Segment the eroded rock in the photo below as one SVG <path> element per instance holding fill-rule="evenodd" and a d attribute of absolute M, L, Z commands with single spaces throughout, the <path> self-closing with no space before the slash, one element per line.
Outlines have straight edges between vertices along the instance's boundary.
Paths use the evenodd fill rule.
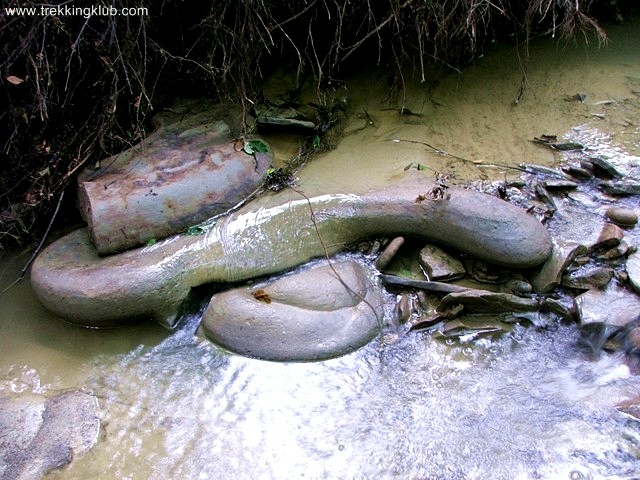
<path fill-rule="evenodd" d="M 380 288 L 376 286 L 370 273 L 357 263 L 345 261 L 318 267 L 263 284 L 231 290 L 213 296 L 202 318 L 202 329 L 207 338 L 230 351 L 251 357 L 275 361 L 314 361 L 340 356 L 358 349 L 373 339 L 380 331 L 382 313 L 382 301 Z"/>
<path fill-rule="evenodd" d="M 96 443 L 100 429 L 100 420 L 97 400 L 93 394 L 79 390 L 74 390 L 61 393 L 49 398 L 34 394 L 25 394 L 0 397 L 0 448 L 0 479 L 38 479 L 53 470 L 66 466 L 74 459 L 86 454 Z"/>
<path fill-rule="evenodd" d="M 272 160 L 272 154 L 264 142 L 255 139 L 239 145 L 233 141 L 229 124 L 216 118 L 217 110 L 184 117 L 183 119 L 164 125 L 132 148 L 101 161 L 99 169 L 85 169 L 78 177 L 79 206 L 83 217 L 87 223 L 90 236 L 99 254 L 105 255 L 146 244 L 149 240 L 159 240 L 182 231 L 209 218 L 233 207 L 254 191 L 262 181 Z M 265 147 L 255 148 L 251 145 L 261 145 Z"/>
<path fill-rule="evenodd" d="M 619 244 L 624 236 L 624 231 L 619 227 L 611 223 L 606 223 L 603 227 L 595 243 L 590 246 L 589 250 L 594 251 L 600 249 L 610 248 L 614 247 Z"/>
<path fill-rule="evenodd" d="M 124 324 L 136 319 L 153 319 L 169 327 L 174 326 L 182 305 L 193 287 L 210 282 L 237 281 L 281 272 L 322 256 L 335 254 L 347 245 L 370 239 L 403 234 L 444 245 L 504 267 L 527 268 L 539 265 L 549 256 L 551 245 L 549 233 L 538 221 L 516 206 L 485 194 L 452 187 L 448 189 L 449 199 L 415 201 L 433 188 L 434 184 L 419 176 L 406 175 L 405 181 L 363 195 L 337 194 L 303 198 L 296 192 L 287 190 L 257 200 L 219 221 L 204 235 L 175 237 L 151 246 L 101 258 L 90 242 L 86 230 L 79 230 L 60 239 L 43 250 L 34 262 L 31 271 L 31 283 L 38 298 L 44 306 L 56 314 L 75 323 L 94 327 Z"/>

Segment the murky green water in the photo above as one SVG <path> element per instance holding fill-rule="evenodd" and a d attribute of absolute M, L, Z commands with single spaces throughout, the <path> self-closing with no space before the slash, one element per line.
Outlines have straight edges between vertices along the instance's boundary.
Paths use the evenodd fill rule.
<path fill-rule="evenodd" d="M 349 356 L 325 362 L 305 364 L 276 364 L 230 355 L 194 337 L 196 318 L 186 319 L 182 328 L 172 335 L 150 323 L 116 330 L 86 330 L 66 325 L 39 307 L 26 281 L 0 296 L 0 391 L 53 391 L 84 386 L 97 394 L 103 414 L 103 435 L 90 453 L 49 477 L 65 479 L 106 478 L 371 479 L 375 478 L 422 479 L 634 478 L 640 474 L 640 423 L 614 409 L 616 404 L 640 394 L 640 377 L 633 377 L 618 355 L 603 355 L 598 361 L 586 357 L 576 348 L 576 326 L 553 324 L 548 329 L 521 328 L 498 339 L 448 344 L 419 333 L 402 336 L 390 346 L 377 341 Z M 446 76 L 432 90 L 419 82 L 408 84 L 406 107 L 422 116 L 400 116 L 384 102 L 386 78 L 368 76 L 350 82 L 350 132 L 337 149 L 315 160 L 300 173 L 300 187 L 309 194 L 362 190 L 392 181 L 410 162 L 420 162 L 460 183 L 476 178 L 499 179 L 513 172 L 485 164 L 552 163 L 560 158 L 529 140 L 546 132 L 581 140 L 632 169 L 640 154 L 640 23 L 612 28 L 610 46 L 601 50 L 572 45 L 561 48 L 545 41 L 532 44 L 526 93 L 517 106 L 512 103 L 522 76 L 514 49 L 498 47 L 463 74 Z M 13 280 L 29 255 L 2 258 L 2 288 Z M 425 142 L 469 161 L 461 161 L 418 144 L 393 141 L 399 139 Z M 292 143 L 273 141 L 283 160 L 290 154 Z M 576 92 L 588 95 L 584 103 L 569 100 Z M 357 116 L 365 111 L 375 120 L 372 124 Z"/>

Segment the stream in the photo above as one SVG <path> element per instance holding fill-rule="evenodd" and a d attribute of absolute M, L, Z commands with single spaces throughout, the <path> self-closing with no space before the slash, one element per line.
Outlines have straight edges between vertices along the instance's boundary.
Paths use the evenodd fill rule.
<path fill-rule="evenodd" d="M 67 466 L 46 475 L 50 479 L 395 479 L 631 479 L 640 476 L 640 421 L 616 409 L 617 404 L 640 395 L 640 376 L 633 376 L 620 353 L 588 355 L 578 347 L 579 330 L 575 324 L 552 320 L 543 328 L 516 325 L 513 332 L 469 341 L 437 339 L 426 333 L 410 332 L 388 341 L 386 336 L 345 357 L 314 363 L 272 363 L 229 354 L 195 335 L 200 314 L 187 315 L 174 333 L 150 323 L 109 330 L 82 329 L 62 322 L 39 305 L 27 280 L 0 295 L 0 395 L 43 394 L 81 388 L 94 393 L 100 407 L 101 429 L 93 449 Z M 387 78 L 380 73 L 364 73 L 348 81 L 348 113 L 345 136 L 336 148 L 318 157 L 298 172 L 298 187 L 308 195 L 341 192 L 359 193 L 389 183 L 413 162 L 428 166 L 425 175 L 444 174 L 452 184 L 482 186 L 520 175 L 513 167 L 523 163 L 555 166 L 571 157 L 530 141 L 541 134 L 556 134 L 565 141 L 580 142 L 629 173 L 640 168 L 640 19 L 626 19 L 624 25 L 609 27 L 609 45 L 559 44 L 543 38 L 531 43 L 524 96 L 514 105 L 522 77 L 517 50 L 509 45 L 498 45 L 462 73 L 439 72 L 436 80 L 423 83 L 407 77 L 406 94 L 387 103 Z M 5 253 L 0 260 L 0 291 L 12 283 L 31 254 L 28 250 Z M 584 237 L 595 212 L 584 202 L 581 221 L 556 223 L 551 232 L 577 239 Z M 268 139 L 280 163 L 295 154 L 298 139 L 275 134 Z M 640 226 L 625 233 L 640 247 Z M 639 208 L 637 195 L 623 201 L 628 208 Z M 287 79 L 276 74 L 271 82 L 281 88 Z M 414 114 L 399 115 L 400 105 Z M 592 194 L 588 189 L 579 193 L 583 200 Z"/>

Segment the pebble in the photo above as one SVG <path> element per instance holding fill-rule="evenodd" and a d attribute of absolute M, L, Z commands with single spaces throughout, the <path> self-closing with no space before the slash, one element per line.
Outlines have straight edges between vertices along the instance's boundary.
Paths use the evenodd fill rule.
<path fill-rule="evenodd" d="M 623 227 L 632 227 L 636 225 L 638 221 L 638 215 L 632 210 L 627 208 L 619 207 L 611 207 L 607 209 L 605 216 L 610 220 L 616 224 Z"/>

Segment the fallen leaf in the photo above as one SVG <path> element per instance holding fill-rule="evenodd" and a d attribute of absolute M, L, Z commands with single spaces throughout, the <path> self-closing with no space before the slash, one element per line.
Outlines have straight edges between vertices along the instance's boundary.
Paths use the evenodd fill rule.
<path fill-rule="evenodd" d="M 16 76 L 11 75 L 6 77 L 6 80 L 11 83 L 15 85 L 16 85 L 20 84 L 24 82 L 24 80 Z"/>

